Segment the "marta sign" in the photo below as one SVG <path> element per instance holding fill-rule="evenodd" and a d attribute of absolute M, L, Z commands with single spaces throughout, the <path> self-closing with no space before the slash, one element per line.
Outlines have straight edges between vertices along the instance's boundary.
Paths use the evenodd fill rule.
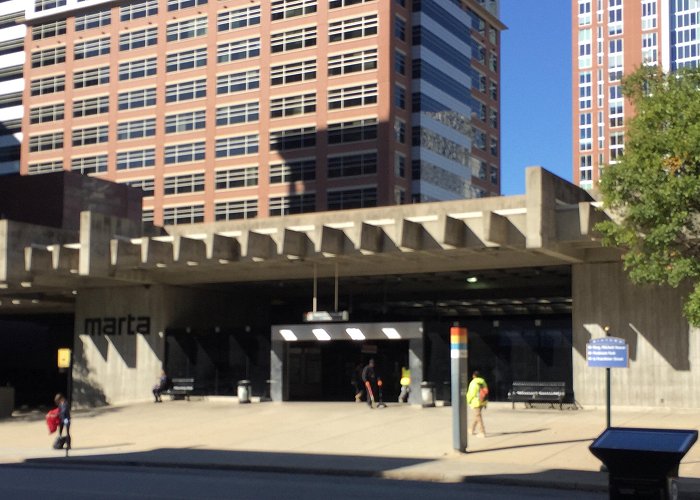
<path fill-rule="evenodd" d="M 593 339 L 588 342 L 586 346 L 586 354 L 587 362 L 589 367 L 613 368 L 627 368 L 629 363 L 629 355 L 628 346 L 623 338 L 612 337 L 604 337 Z"/>

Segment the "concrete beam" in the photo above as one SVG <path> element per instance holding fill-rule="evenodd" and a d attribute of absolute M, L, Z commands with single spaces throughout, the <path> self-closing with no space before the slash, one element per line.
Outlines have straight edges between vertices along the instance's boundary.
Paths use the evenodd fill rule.
<path fill-rule="evenodd" d="M 209 260 L 233 262 L 239 260 L 241 251 L 239 242 L 234 238 L 215 233 L 209 233 L 206 237 L 206 256 Z"/>
<path fill-rule="evenodd" d="M 56 271 L 66 272 L 73 274 L 77 274 L 79 269 L 80 251 L 80 244 L 78 243 L 73 244 L 59 245 L 61 244 L 50 245 L 47 247 L 50 251 L 52 255 L 52 268 Z"/>
<path fill-rule="evenodd" d="M 191 265 L 203 263 L 206 259 L 207 250 L 205 241 L 190 238 L 180 235 L 175 236 L 172 244 L 173 252 L 173 258 L 175 263 Z"/>
<path fill-rule="evenodd" d="M 110 266 L 120 268 L 135 268 L 139 266 L 141 262 L 141 239 L 138 237 L 137 242 L 130 238 L 119 237 L 110 239 Z"/>
<path fill-rule="evenodd" d="M 39 245 L 33 244 L 24 248 L 25 264 L 24 268 L 26 272 L 34 274 L 50 272 L 53 267 L 52 258 L 52 254 L 46 245 Z"/>
<path fill-rule="evenodd" d="M 369 224 L 364 222 L 361 225 L 359 246 L 359 250 L 375 253 L 379 253 L 383 251 L 385 234 L 383 229 L 381 226 Z"/>
<path fill-rule="evenodd" d="M 150 267 L 161 267 L 169 265 L 173 263 L 173 247 L 172 242 L 159 240 L 152 238 L 141 238 L 141 264 Z"/>
<path fill-rule="evenodd" d="M 321 230 L 320 245 L 320 252 L 325 254 L 340 255 L 344 254 L 345 252 L 346 245 L 349 241 L 347 236 L 343 230 L 330 227 L 324 225 Z"/>
<path fill-rule="evenodd" d="M 80 215 L 80 240 L 81 248 L 79 270 L 79 274 L 85 276 L 96 276 L 105 277 L 109 275 L 111 271 L 112 251 L 111 239 L 116 235 L 130 238 L 141 236 L 141 222 L 91 212 L 83 211 Z"/>
<path fill-rule="evenodd" d="M 284 255 L 296 257 L 306 257 L 310 249 L 313 250 L 313 245 L 309 237 L 305 232 L 287 229 L 284 229 L 283 235 L 282 254 Z"/>

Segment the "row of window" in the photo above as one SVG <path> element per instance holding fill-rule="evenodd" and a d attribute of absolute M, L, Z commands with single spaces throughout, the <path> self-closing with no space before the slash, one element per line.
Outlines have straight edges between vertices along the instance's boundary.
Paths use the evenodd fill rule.
<path fill-rule="evenodd" d="M 329 144 L 337 144 L 377 139 L 377 119 L 368 119 L 329 124 L 327 134 Z M 273 151 L 282 151 L 312 147 L 316 144 L 317 131 L 314 126 L 270 132 L 269 148 Z M 259 138 L 257 133 L 248 135 L 216 138 L 216 158 L 223 158 L 257 153 L 259 148 Z M 164 163 L 169 164 L 200 161 L 205 160 L 205 140 L 196 142 L 172 145 L 166 145 L 164 149 Z M 71 140 L 72 146 L 82 146 L 107 142 L 109 138 L 109 125 L 98 125 L 89 127 L 73 129 Z M 117 129 L 118 139 L 133 139 L 151 136 L 155 134 L 155 119 L 147 119 L 120 123 Z M 29 152 L 36 152 L 60 149 L 64 146 L 64 131 L 57 131 L 29 136 Z M 118 162 L 117 169 L 139 168 L 154 166 L 155 150 L 151 148 L 146 150 L 124 152 L 126 161 L 132 154 L 140 159 L 135 164 L 130 161 L 123 163 Z M 193 127 L 198 119 L 197 111 L 185 117 L 178 115 L 172 115 L 171 120 L 166 122 L 166 126 L 175 129 L 179 127 Z M 140 161 L 148 155 L 151 161 Z"/>
<path fill-rule="evenodd" d="M 329 42 L 343 41 L 377 34 L 377 15 L 373 14 L 359 18 L 338 21 L 329 24 Z M 317 42 L 317 28 L 313 26 L 271 34 L 271 50 L 273 54 L 315 46 Z M 217 47 L 217 63 L 225 63 L 260 56 L 261 44 L 259 36 L 247 39 L 221 43 Z M 206 47 L 166 54 L 166 66 L 168 72 L 189 69 L 206 65 L 207 53 Z M 75 43 L 73 56 L 75 61 L 109 54 L 111 49 L 111 38 L 107 36 Z M 130 50 L 155 45 L 157 41 L 157 27 L 150 27 L 142 30 L 122 34 L 119 38 L 119 50 Z M 168 27 L 168 40 L 178 40 L 206 34 L 206 17 L 191 20 L 181 21 Z M 66 46 L 57 46 L 31 52 L 32 68 L 42 67 L 64 63 L 66 59 Z"/>

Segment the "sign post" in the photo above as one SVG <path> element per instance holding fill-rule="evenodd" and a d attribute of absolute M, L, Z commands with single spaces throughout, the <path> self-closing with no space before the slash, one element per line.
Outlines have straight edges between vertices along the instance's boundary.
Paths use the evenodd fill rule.
<path fill-rule="evenodd" d="M 466 404 L 467 370 L 468 347 L 467 340 L 467 328 L 455 326 L 450 328 L 450 343 L 451 347 L 450 351 L 451 363 L 451 392 L 453 424 L 453 448 L 463 453 L 466 451 L 467 443 L 467 411 Z"/>
<path fill-rule="evenodd" d="M 629 363 L 629 351 L 628 346 L 624 339 L 613 337 L 600 337 L 602 338 L 592 339 L 586 344 L 586 355 L 588 366 L 606 368 L 606 424 L 609 429 L 611 426 L 611 381 L 610 368 L 627 368 Z M 606 332 L 610 329 L 606 326 L 605 330 Z"/>

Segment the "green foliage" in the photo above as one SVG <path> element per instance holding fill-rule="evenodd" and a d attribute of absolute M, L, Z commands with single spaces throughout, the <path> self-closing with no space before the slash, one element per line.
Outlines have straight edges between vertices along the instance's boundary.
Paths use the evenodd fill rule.
<path fill-rule="evenodd" d="M 684 311 L 691 324 L 700 326 L 700 70 L 690 69 L 667 75 L 657 68 L 641 68 L 623 80 L 623 93 L 632 103 L 636 111 L 635 117 L 628 121 L 624 153 L 616 165 L 605 168 L 600 185 L 605 207 L 620 217 L 620 221 L 600 223 L 597 227 L 604 235 L 604 244 L 624 249 L 624 264 L 634 282 L 665 284 L 676 287 L 683 283 L 692 283 L 695 289 L 687 298 Z"/>

